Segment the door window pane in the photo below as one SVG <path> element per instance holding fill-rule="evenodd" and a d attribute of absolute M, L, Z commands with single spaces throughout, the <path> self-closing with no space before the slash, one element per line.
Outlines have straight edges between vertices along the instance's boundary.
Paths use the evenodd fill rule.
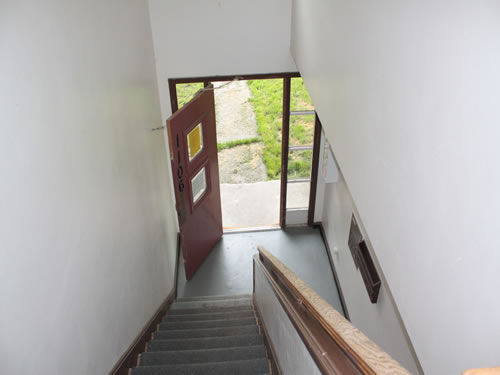
<path fill-rule="evenodd" d="M 194 205 L 198 202 L 206 191 L 207 190 L 206 175 L 206 169 L 204 166 L 193 178 L 191 181 L 192 191 L 192 196 L 193 194 L 192 200 Z"/>
<path fill-rule="evenodd" d="M 189 161 L 191 161 L 202 151 L 203 147 L 203 141 L 202 124 L 200 123 L 190 132 L 188 133 L 187 138 Z"/>

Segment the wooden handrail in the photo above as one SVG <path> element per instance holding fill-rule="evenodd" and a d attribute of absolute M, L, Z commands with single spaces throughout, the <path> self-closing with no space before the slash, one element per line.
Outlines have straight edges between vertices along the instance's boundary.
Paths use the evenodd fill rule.
<path fill-rule="evenodd" d="M 323 373 L 344 373 L 337 371 L 331 371 L 336 365 L 322 359 L 333 361 L 340 359 L 330 354 L 340 348 L 346 358 L 353 363 L 355 370 L 349 373 L 370 374 L 397 375 L 410 373 L 347 320 L 275 257 L 263 247 L 258 246 L 259 259 L 267 271 L 267 277 L 274 276 L 274 281 L 270 281 L 271 285 L 285 310 L 289 307 L 293 309 L 292 302 L 284 296 L 286 292 L 276 290 L 280 283 L 293 294 L 296 303 L 304 307 L 313 319 L 331 339 L 332 345 L 326 349 L 322 347 L 321 352 L 317 352 L 318 346 L 315 342 L 304 342 L 318 366 Z M 291 318 L 298 313 L 293 311 L 286 311 Z M 297 323 L 292 321 L 296 327 Z M 305 336 L 301 335 L 303 341 Z M 314 331 L 321 334 L 318 330 Z"/>
<path fill-rule="evenodd" d="M 463 372 L 463 375 L 500 375 L 500 367 L 496 367 L 494 368 L 484 368 L 470 369 Z"/>
<path fill-rule="evenodd" d="M 268 282 L 279 302 L 283 308 L 318 368 L 325 374 L 352 375 L 361 375 L 363 373 L 352 359 L 348 356 L 345 353 L 322 327 L 320 323 L 314 318 L 300 301 L 277 276 L 270 266 L 265 264 L 267 260 L 259 258 L 259 255 L 254 255 L 254 271 L 258 268 Z M 276 372 L 278 375 L 282 375 L 281 367 L 277 358 L 273 355 L 277 365 Z M 256 310 L 261 317 L 260 308 L 257 299 L 256 304 Z M 262 326 L 265 327 L 265 321 Z"/>

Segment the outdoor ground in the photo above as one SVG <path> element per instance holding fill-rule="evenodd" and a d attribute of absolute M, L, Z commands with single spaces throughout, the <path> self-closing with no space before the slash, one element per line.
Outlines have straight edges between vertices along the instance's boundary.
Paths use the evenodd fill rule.
<path fill-rule="evenodd" d="M 283 89 L 282 79 L 227 82 L 214 83 L 215 91 L 218 147 L 219 151 L 219 171 L 222 183 L 236 183 L 275 180 L 280 178 L 281 155 L 282 96 Z M 292 116 L 290 126 L 290 145 L 312 145 L 314 128 L 314 115 Z M 289 154 L 289 178 L 300 178 L 309 177 L 312 155 L 312 151 L 296 151 Z M 314 109 L 301 78 L 292 78 L 291 110 L 310 110 Z M 189 101 L 203 84 L 178 84 L 177 93 L 180 107 Z"/>
<path fill-rule="evenodd" d="M 278 79 L 264 80 L 224 82 L 213 83 L 216 108 L 218 152 L 224 227 L 238 227 L 277 224 L 279 217 L 279 185 L 281 162 L 281 140 L 283 79 Z M 314 115 L 291 116 L 290 125 L 290 145 L 311 145 L 313 140 L 314 124 Z M 290 152 L 288 175 L 289 179 L 310 177 L 312 150 Z M 291 111 L 314 109 L 301 78 L 292 78 Z M 292 194 L 293 207 L 307 207 L 308 188 L 303 184 L 290 184 L 289 189 Z M 182 84 L 177 86 L 177 93 L 180 107 L 189 101 L 198 90 L 202 88 L 202 84 Z"/>

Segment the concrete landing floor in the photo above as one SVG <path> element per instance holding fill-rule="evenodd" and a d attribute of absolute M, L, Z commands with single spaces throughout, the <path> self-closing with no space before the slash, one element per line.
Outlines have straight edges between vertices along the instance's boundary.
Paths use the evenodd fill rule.
<path fill-rule="evenodd" d="M 186 282 L 182 255 L 179 260 L 178 285 L 178 297 L 187 297 L 252 293 L 253 283 L 253 255 L 257 253 L 257 246 L 262 245 L 277 257 L 338 311 L 343 312 L 337 287 L 335 282 L 325 246 L 318 228 L 298 227 L 285 230 L 224 234 L 223 238 L 214 249 L 191 280 Z"/>

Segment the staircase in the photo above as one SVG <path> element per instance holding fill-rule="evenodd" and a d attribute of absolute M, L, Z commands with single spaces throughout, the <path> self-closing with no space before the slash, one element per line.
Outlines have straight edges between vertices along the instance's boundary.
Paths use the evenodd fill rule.
<path fill-rule="evenodd" d="M 270 370 L 263 339 L 257 326 L 250 295 L 236 295 L 234 296 L 224 296 L 189 298 L 182 298 L 173 304 L 153 335 L 153 339 L 148 344 L 145 352 L 140 355 L 138 367 L 131 369 L 130 375 L 241 375 L 269 374 Z"/>

